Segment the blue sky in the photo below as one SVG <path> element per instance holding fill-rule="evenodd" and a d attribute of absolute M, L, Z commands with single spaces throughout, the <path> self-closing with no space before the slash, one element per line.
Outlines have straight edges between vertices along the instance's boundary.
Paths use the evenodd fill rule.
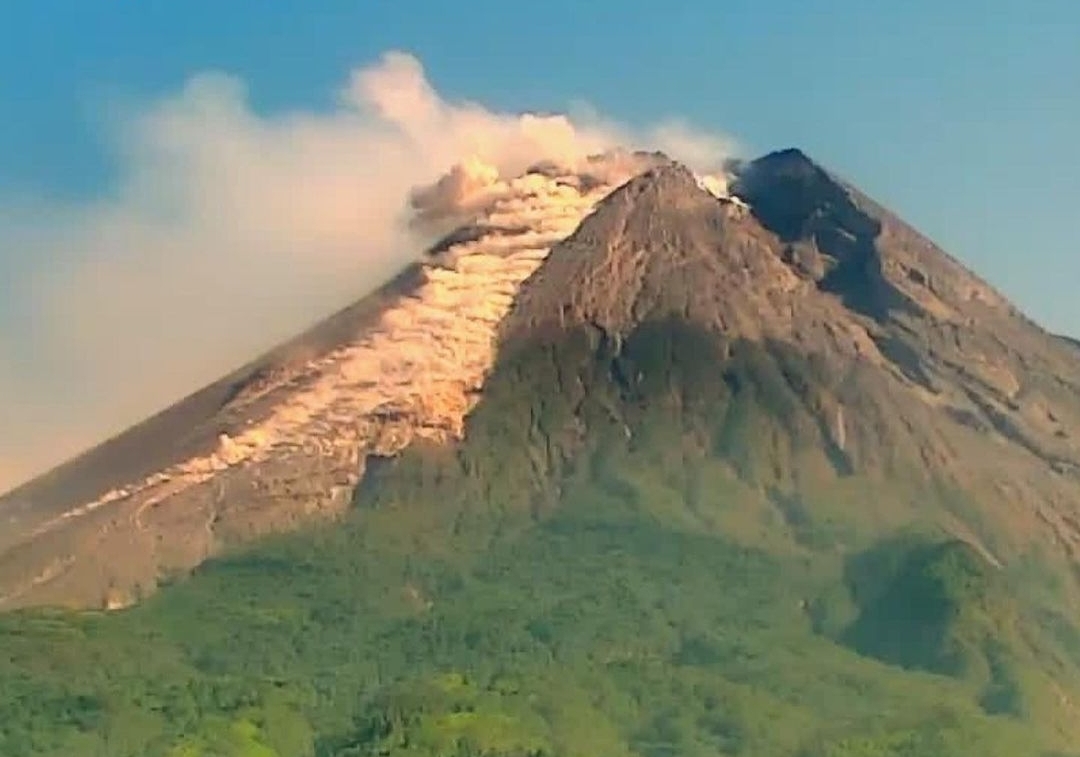
<path fill-rule="evenodd" d="M 1080 194 L 1080 4 L 1070 0 L 986 0 L 979 4 L 918 0 L 901 3 L 710 0 L 547 2 L 332 0 L 308 4 L 279 0 L 141 0 L 135 4 L 88 0 L 14 0 L 6 5 L 0 39 L 0 281 L 10 284 L 0 299 L 0 364 L 0 389 L 30 408 L 24 421 L 83 379 L 92 402 L 91 360 L 74 361 L 43 348 L 61 320 L 78 325 L 87 313 L 74 306 L 47 323 L 35 308 L 46 279 L 76 262 L 94 275 L 70 280 L 81 289 L 105 287 L 120 268 L 96 265 L 109 234 L 84 247 L 78 230 L 88 216 L 115 214 L 116 197 L 139 197 L 141 180 L 152 185 L 187 166 L 155 141 L 150 160 L 136 135 L 147 115 L 181 130 L 168 138 L 198 139 L 191 118 L 262 129 L 292 115 L 333 113 L 351 70 L 372 65 L 389 49 L 415 54 L 443 99 L 477 101 L 493 111 L 564 110 L 587 103 L 606 118 L 637 128 L 676 116 L 705 131 L 731 135 L 751 154 L 797 145 L 904 216 L 1054 330 L 1080 335 L 1080 254 L 1070 224 Z M 154 322 L 154 298 L 146 299 L 146 313 L 129 308 L 114 317 Z M 209 70 L 235 77 L 189 89 L 192 77 Z M 296 286 L 321 295 L 320 281 L 298 270 Z M 136 346 L 150 356 L 160 346 L 150 333 Z M 203 330 L 173 337 L 209 344 Z M 292 311 L 295 319 L 311 319 L 319 307 Z M 133 245 L 143 228 L 114 238 Z M 17 424 L 0 409 L 0 428 Z M 248 343 L 221 341 L 221 351 Z M 295 325 L 280 322 L 274 337 Z"/>
<path fill-rule="evenodd" d="M 78 197 L 101 192 L 115 166 L 102 140 L 100 107 L 111 98 L 134 99 L 174 91 L 193 71 L 221 69 L 244 78 L 257 109 L 325 106 L 347 71 L 394 47 L 416 53 L 441 91 L 505 109 L 560 108 L 585 99 L 606 115 L 634 123 L 676 113 L 699 125 L 732 133 L 754 151 L 797 144 L 893 206 L 1054 328 L 1080 333 L 1080 308 L 1071 292 L 1080 282 L 1080 256 L 1067 221 L 1080 194 L 1080 5 L 1070 0 L 990 0 L 977 4 L 920 0 L 902 3 L 864 3 L 857 0 L 750 2 L 592 0 L 588 3 L 553 0 L 531 4 L 478 0 L 467 3 L 324 0 L 305 13 L 295 1 L 260 0 L 113 3 L 100 0 L 29 0 L 9 4 L 0 41 L 0 190 Z"/>

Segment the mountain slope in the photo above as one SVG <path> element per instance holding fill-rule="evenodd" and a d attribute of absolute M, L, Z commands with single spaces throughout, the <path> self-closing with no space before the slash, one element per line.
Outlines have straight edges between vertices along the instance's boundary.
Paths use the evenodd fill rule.
<path fill-rule="evenodd" d="M 301 335 L 131 429 L 0 498 L 0 513 L 8 525 L 0 539 L 0 608 L 32 603 L 90 605 L 129 602 L 134 594 L 151 589 L 160 573 L 192 567 L 213 551 L 217 539 L 240 540 L 293 523 L 301 511 L 339 513 L 344 500 L 333 495 L 334 487 L 349 486 L 354 467 L 319 464 L 298 453 L 259 474 L 266 497 L 243 482 L 232 482 L 226 503 L 223 481 L 212 482 L 207 474 L 227 472 L 228 461 L 219 461 L 223 440 L 241 436 L 245 429 L 268 422 L 292 383 L 311 381 L 312 364 L 332 358 L 334 351 L 374 325 L 382 312 L 420 286 L 420 270 L 412 266 L 386 286 Z"/>
<path fill-rule="evenodd" d="M 459 437 L 416 437 L 406 447 L 362 448 L 364 475 L 340 521 L 277 537 L 213 560 L 135 607 L 111 614 L 15 613 L 0 617 L 0 752 L 7 754 L 627 755 L 712 754 L 801 757 L 1075 755 L 1080 738 L 1080 611 L 1074 553 L 1077 456 L 1068 432 L 1079 409 L 1080 353 L 1021 317 L 999 295 L 892 216 L 794 151 L 742 165 L 732 189 L 741 200 L 714 197 L 678 164 L 659 164 L 615 190 L 525 279 L 499 329 L 498 354 Z"/>
<path fill-rule="evenodd" d="M 737 203 L 711 198 L 679 165 L 659 168 L 618 189 L 526 282 L 504 327 L 502 355 L 457 455 L 414 450 L 373 474 L 357 501 L 382 508 L 422 500 L 455 503 L 450 511 L 467 513 L 475 501 L 534 515 L 610 497 L 635 514 L 671 526 L 709 532 L 750 549 L 806 560 L 822 573 L 821 596 L 806 600 L 815 629 L 837 642 L 885 662 L 957 677 L 973 687 L 975 699 L 989 711 L 1034 712 L 1060 725 L 1073 719 L 1077 683 L 1074 453 L 1061 427 L 1038 426 L 1038 413 L 1070 419 L 1076 411 L 1077 359 L 949 258 L 890 216 L 845 218 L 860 213 L 845 188 L 800 155 L 789 155 L 839 193 L 803 215 L 828 219 L 811 231 L 789 232 L 774 218 L 772 233 Z M 852 594 L 846 576 L 898 533 L 917 537 L 901 555 L 915 575 L 900 574 L 881 607 Z M 977 574 L 994 575 L 999 592 L 989 613 L 943 590 L 930 576 L 955 557 Z M 894 622 L 927 601 L 940 607 L 938 620 L 909 615 L 932 636 L 920 646 Z M 838 218 L 872 231 L 861 262 L 843 256 L 851 237 L 827 226 Z M 944 313 L 967 314 L 952 346 L 935 344 Z M 822 258 L 817 277 L 802 270 L 788 245 Z M 1010 374 L 1017 385 L 1005 390 L 988 385 L 986 374 Z M 915 264 L 937 291 L 915 292 Z M 744 170 L 761 182 L 775 156 Z M 476 527 L 499 529 L 487 510 Z M 959 656 L 969 661 L 957 667 L 935 662 Z M 1000 334 L 1012 335 L 1016 346 L 1002 347 Z"/>
<path fill-rule="evenodd" d="M 752 205 L 752 218 L 736 204 L 720 202 L 698 189 L 687 171 L 673 166 L 632 182 L 611 197 L 524 287 L 507 324 L 507 351 L 524 342 L 522 334 L 557 333 L 578 325 L 598 329 L 606 338 L 623 339 L 640 325 L 672 319 L 714 335 L 716 342 L 769 353 L 778 396 L 792 405 L 784 410 L 785 437 L 810 434 L 808 446 L 829 451 L 838 481 L 850 475 L 889 476 L 901 473 L 978 498 L 981 516 L 1010 526 L 983 533 L 973 520 L 965 537 L 978 539 L 990 552 L 1020 550 L 1048 538 L 1062 543 L 1070 556 L 1076 545 L 1074 506 L 1080 480 L 1080 446 L 1069 430 L 1080 424 L 1080 360 L 1065 345 L 1022 317 L 1000 296 L 899 221 L 835 181 L 800 154 L 789 151 L 748 165 L 734 187 Z M 784 352 L 814 367 L 785 366 Z"/>
<path fill-rule="evenodd" d="M 340 515 L 360 474 L 366 452 L 394 453 L 419 437 L 443 442 L 461 435 L 463 422 L 494 359 L 493 335 L 518 286 L 543 260 L 551 244 L 566 236 L 619 178 L 657 160 L 653 155 L 615 152 L 596 157 L 573 170 L 541 165 L 516 178 L 502 179 L 491 167 L 475 162 L 464 163 L 414 197 L 417 224 L 432 234 L 465 223 L 436 243 L 422 259 L 378 291 L 288 343 L 75 460 L 0 499 L 0 514 L 8 523 L 0 542 L 0 608 L 39 604 L 119 607 L 151 591 L 162 578 L 187 570 L 222 548 L 319 517 Z"/>

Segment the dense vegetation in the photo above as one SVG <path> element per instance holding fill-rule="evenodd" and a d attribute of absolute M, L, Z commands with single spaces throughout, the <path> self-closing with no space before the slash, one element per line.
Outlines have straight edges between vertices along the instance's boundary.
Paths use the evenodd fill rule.
<path fill-rule="evenodd" d="M 1018 572 L 995 567 L 973 547 L 948 536 L 914 506 L 904 526 L 882 518 L 887 496 L 854 471 L 799 411 L 806 401 L 791 376 L 804 376 L 804 394 L 821 373 L 791 356 L 738 345 L 722 346 L 669 326 L 645 329 L 619 346 L 586 332 L 507 357 L 471 422 L 469 441 L 457 450 L 415 448 L 397 461 L 376 461 L 345 523 L 268 540 L 254 549 L 218 558 L 129 611 L 114 613 L 23 612 L 0 617 L 0 755 L 318 757 L 736 755 L 759 757 L 1066 756 L 1079 735 L 1071 704 L 1080 665 L 1080 637 L 1064 606 L 1015 589 L 1049 570 L 1033 558 Z M 836 482 L 812 499 L 790 484 L 792 473 Z"/>

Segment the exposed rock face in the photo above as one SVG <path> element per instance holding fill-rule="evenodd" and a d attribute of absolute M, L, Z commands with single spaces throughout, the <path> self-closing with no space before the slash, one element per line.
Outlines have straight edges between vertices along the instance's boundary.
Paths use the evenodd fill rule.
<path fill-rule="evenodd" d="M 590 323 L 610 333 L 624 333 L 643 321 L 674 317 L 702 325 L 733 337 L 762 338 L 803 338 L 824 328 L 824 317 L 836 322 L 845 321 L 843 305 L 830 299 L 807 296 L 815 287 L 800 277 L 775 251 L 775 237 L 754 221 L 740 204 L 714 196 L 700 187 L 690 170 L 675 163 L 646 172 L 617 191 L 565 242 L 556 248 L 542 269 L 525 284 L 505 330 L 508 345 L 530 330 Z M 819 334 L 841 352 L 873 347 L 856 334 Z"/>
<path fill-rule="evenodd" d="M 518 346 L 586 325 L 619 342 L 645 323 L 672 320 L 702 327 L 727 346 L 740 340 L 767 344 L 774 355 L 790 350 L 812 359 L 818 375 L 789 374 L 786 379 L 802 398 L 802 412 L 844 456 L 836 474 L 916 475 L 971 494 L 991 516 L 1009 519 L 1016 543 L 1048 536 L 1073 556 L 1080 547 L 1080 440 L 1080 353 L 1022 316 L 1001 295 L 907 225 L 794 150 L 772 154 L 741 167 L 731 192 L 750 207 L 706 193 L 686 168 L 670 163 L 641 175 L 611 195 L 524 285 L 504 330 L 504 350 L 511 354 Z M 957 522 L 956 530 L 977 543 L 976 525 Z M 983 544 L 988 552 L 1009 547 Z"/>

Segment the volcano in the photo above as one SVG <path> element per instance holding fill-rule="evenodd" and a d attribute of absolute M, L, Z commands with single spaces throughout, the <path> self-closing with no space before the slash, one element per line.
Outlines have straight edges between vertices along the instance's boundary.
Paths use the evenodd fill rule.
<path fill-rule="evenodd" d="M 133 705 L 127 689 L 180 697 L 146 721 L 149 740 L 131 742 L 210 750 L 216 728 L 236 731 L 270 754 L 776 754 L 776 755 L 1080 755 L 1080 353 L 1075 344 L 1040 328 L 993 288 L 908 225 L 796 149 L 733 165 L 725 188 L 658 153 L 597 162 L 591 172 L 538 165 L 521 177 L 496 181 L 469 218 L 456 218 L 424 259 L 357 305 L 106 444 L 0 499 L 10 525 L 0 544 L 0 594 L 5 608 L 64 605 L 124 610 L 49 620 L 109 661 L 136 649 L 155 655 L 154 672 L 133 672 L 118 663 L 102 694 L 33 661 L 38 614 L 10 614 L 5 638 L 12 639 L 0 693 L 10 680 L 38 687 L 34 696 L 87 696 L 91 726 L 57 719 L 57 743 L 99 730 Z M 189 691 L 219 691 L 220 701 L 184 710 L 187 695 L 144 682 L 183 680 Z M 4 722 L 24 723 L 15 704 Z"/>

